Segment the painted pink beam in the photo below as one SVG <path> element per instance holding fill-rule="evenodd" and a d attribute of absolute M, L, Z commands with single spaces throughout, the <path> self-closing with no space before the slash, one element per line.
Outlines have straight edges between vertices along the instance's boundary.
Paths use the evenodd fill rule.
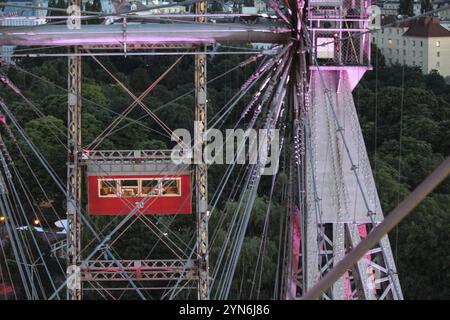
<path fill-rule="evenodd" d="M 0 45 L 19 45 L 26 46 L 45 45 L 49 46 L 72 45 L 150 44 L 203 44 L 248 42 L 263 43 L 284 43 L 288 41 L 290 36 L 290 29 L 271 26 L 247 26 L 239 24 L 190 24 L 182 23 L 164 24 L 151 23 L 147 24 L 129 24 L 125 26 L 120 24 L 102 25 L 83 25 L 78 29 L 70 29 L 65 25 L 43 25 L 28 27 L 0 27 Z"/>

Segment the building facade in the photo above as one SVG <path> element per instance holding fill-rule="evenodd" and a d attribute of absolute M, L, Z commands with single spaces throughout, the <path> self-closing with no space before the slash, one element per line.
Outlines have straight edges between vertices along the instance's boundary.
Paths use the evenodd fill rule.
<path fill-rule="evenodd" d="M 450 31 L 440 24 L 439 18 L 435 17 L 429 17 L 395 27 L 387 27 L 373 33 L 372 38 L 372 43 L 376 44 L 384 56 L 388 65 L 397 64 L 402 64 L 420 67 L 424 73 L 428 73 L 433 70 L 437 70 L 443 77 L 450 77 Z M 390 19 L 384 19 L 384 24 L 391 23 Z"/>
<path fill-rule="evenodd" d="M 448 8 L 445 10 L 443 10 L 437 13 L 437 16 L 443 20 L 450 20 L 450 0 L 434 0 L 433 3 L 433 9 L 438 9 L 446 7 Z"/>
<path fill-rule="evenodd" d="M 379 5 L 381 9 L 381 13 L 384 15 L 398 15 L 399 13 L 400 1 L 398 0 L 387 0 L 383 2 L 378 4 Z M 421 1 L 419 0 L 414 0 L 413 5 L 413 11 L 414 15 L 419 15 L 421 12 Z"/>
<path fill-rule="evenodd" d="M 44 24 L 46 20 L 45 19 L 47 12 L 48 0 L 16 0 L 14 1 L 7 1 L 11 6 L 0 7 L 0 26 L 6 27 L 9 26 L 30 26 Z M 13 63 L 12 56 L 15 46 L 0 46 L 0 54 L 2 59 L 9 63 Z M 31 8 L 15 7 L 13 5 L 22 6 L 28 6 Z M 36 9 L 39 7 L 43 9 Z"/>

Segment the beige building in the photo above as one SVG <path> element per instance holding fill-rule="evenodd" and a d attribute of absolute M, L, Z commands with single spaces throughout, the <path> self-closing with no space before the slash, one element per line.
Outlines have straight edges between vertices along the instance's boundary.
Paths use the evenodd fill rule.
<path fill-rule="evenodd" d="M 429 17 L 395 27 L 387 27 L 373 33 L 372 38 L 372 43 L 376 44 L 383 54 L 388 65 L 397 63 L 420 67 L 424 73 L 428 73 L 432 70 L 437 70 L 443 77 L 450 77 L 450 31 L 443 27 L 437 17 Z M 392 22 L 393 17 L 387 17 L 383 20 L 383 24 L 388 24 Z"/>

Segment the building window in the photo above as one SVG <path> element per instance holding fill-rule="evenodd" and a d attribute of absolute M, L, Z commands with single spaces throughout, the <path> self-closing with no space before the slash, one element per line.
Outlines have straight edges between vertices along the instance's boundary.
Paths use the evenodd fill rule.
<path fill-rule="evenodd" d="M 436 67 L 439 68 L 440 67 L 440 63 L 439 60 L 436 64 Z"/>
<path fill-rule="evenodd" d="M 384 44 L 384 38 L 382 38 L 381 41 L 382 44 Z"/>
<path fill-rule="evenodd" d="M 389 58 L 388 60 L 390 65 L 391 63 L 392 65 L 392 58 Z"/>
<path fill-rule="evenodd" d="M 399 55 L 399 49 L 396 49 L 396 54 Z"/>
<path fill-rule="evenodd" d="M 397 31 L 397 35 L 399 35 L 399 29 L 395 30 Z"/>
<path fill-rule="evenodd" d="M 392 38 L 389 38 L 388 41 L 389 44 L 392 44 L 393 42 Z"/>
<path fill-rule="evenodd" d="M 406 44 L 406 40 L 404 38 L 403 43 L 404 47 Z"/>
<path fill-rule="evenodd" d="M 440 52 L 438 50 L 436 53 L 437 58 L 438 57 L 440 57 Z"/>
<path fill-rule="evenodd" d="M 400 40 L 398 39 L 396 39 L 396 44 L 399 45 L 400 45 Z"/>
<path fill-rule="evenodd" d="M 138 188 L 139 190 L 138 180 L 130 180 L 126 179 L 128 180 L 120 180 L 120 182 L 121 196 L 128 197 L 133 197 L 138 195 Z"/>
<path fill-rule="evenodd" d="M 416 43 L 415 39 L 414 41 L 413 39 L 413 47 L 415 47 Z"/>
<path fill-rule="evenodd" d="M 180 185 L 180 180 L 178 179 L 164 179 L 162 185 L 162 195 L 167 196 L 178 196 L 181 194 Z"/>
<path fill-rule="evenodd" d="M 436 47 L 440 47 L 440 41 L 436 41 Z"/>
<path fill-rule="evenodd" d="M 420 58 L 421 57 L 423 57 L 423 52 L 421 50 L 419 53 Z"/>
<path fill-rule="evenodd" d="M 406 49 L 403 49 L 403 55 L 406 56 Z"/>
<path fill-rule="evenodd" d="M 393 29 L 389 28 L 389 34 L 392 34 L 392 30 Z"/>
<path fill-rule="evenodd" d="M 151 179 L 147 180 L 142 180 L 141 184 L 142 186 L 141 196 L 152 195 L 159 195 L 160 191 L 159 180 L 157 179 Z"/>
<path fill-rule="evenodd" d="M 162 196 L 181 196 L 181 178 L 146 178 L 142 179 L 105 179 L 99 180 L 99 197 L 129 197 Z"/>
<path fill-rule="evenodd" d="M 415 53 L 416 53 L 413 49 L 412 54 L 412 56 L 415 57 Z"/>
<path fill-rule="evenodd" d="M 420 46 L 423 47 L 423 41 L 420 41 Z"/>
<path fill-rule="evenodd" d="M 113 180 L 100 180 L 99 183 L 99 196 L 102 197 L 116 197 L 117 195 L 117 181 Z"/>

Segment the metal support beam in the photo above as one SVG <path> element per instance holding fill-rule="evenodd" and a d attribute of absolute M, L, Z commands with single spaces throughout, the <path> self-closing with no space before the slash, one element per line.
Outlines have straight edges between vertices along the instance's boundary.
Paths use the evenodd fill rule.
<path fill-rule="evenodd" d="M 450 156 L 445 161 L 438 166 L 422 183 L 399 204 L 394 210 L 390 212 L 384 220 L 369 233 L 367 237 L 354 248 L 329 272 L 312 288 L 302 298 L 302 300 L 311 300 L 319 298 L 323 292 L 324 292 L 334 283 L 353 265 L 360 259 L 382 239 L 391 230 L 410 214 L 413 209 L 447 177 L 450 175 Z"/>
<path fill-rule="evenodd" d="M 77 212 L 77 207 L 80 207 L 81 199 L 81 167 L 78 160 L 79 149 L 81 146 L 81 57 L 78 56 L 68 57 L 68 150 L 67 177 L 67 215 L 68 223 L 67 242 L 68 246 L 67 255 L 67 300 L 81 300 L 82 295 L 80 266 L 81 260 L 80 252 L 81 248 L 80 238 L 81 224 L 81 218 Z M 80 6 L 82 0 L 70 0 L 70 6 Z M 77 52 L 78 48 L 74 46 L 73 51 Z"/>
<path fill-rule="evenodd" d="M 165 259 L 161 260 L 120 260 L 119 262 L 124 268 L 118 268 L 114 260 L 95 260 L 89 261 L 82 271 L 82 281 L 99 282 L 128 282 L 130 278 L 134 281 L 144 282 L 151 281 L 155 282 L 158 281 L 190 281 L 196 278 L 194 266 L 191 260 L 182 260 Z"/>
<path fill-rule="evenodd" d="M 196 195 L 197 238 L 198 287 L 198 300 L 209 300 L 209 264 L 208 257 L 209 253 L 208 242 L 208 208 L 207 167 L 206 162 L 202 160 L 206 143 L 204 136 L 207 130 L 207 95 L 206 90 L 207 68 L 206 54 L 200 54 L 195 56 L 195 113 L 196 121 L 195 125 L 196 135 L 199 139 L 196 147 L 197 157 L 197 162 L 195 167 Z M 195 14 L 205 14 L 207 9 L 207 2 L 200 2 L 195 5 Z M 204 17 L 198 17 L 195 21 L 204 23 L 207 19 Z M 206 52 L 206 46 L 201 46 L 196 50 L 199 52 Z"/>
<path fill-rule="evenodd" d="M 150 45 L 165 46 L 211 45 L 218 43 L 245 43 L 249 42 L 264 43 L 287 43 L 289 39 L 291 30 L 287 28 L 268 25 L 249 26 L 236 23 L 222 24 L 207 23 L 203 24 L 175 23 L 169 24 L 147 23 L 145 24 L 129 24 L 124 27 L 122 24 L 100 25 L 84 25 L 79 29 L 69 29 L 64 25 L 44 25 L 28 27 L 0 27 L 0 45 L 12 45 L 77 46 L 87 46 L 96 45 L 109 46 L 114 45 L 122 48 L 130 46 L 133 48 Z M 195 20 L 199 21 L 206 18 L 202 17 Z"/>
<path fill-rule="evenodd" d="M 332 225 L 333 233 L 333 265 L 337 264 L 345 255 L 345 225 L 341 223 L 336 223 Z M 344 292 L 344 277 L 340 277 L 333 285 L 332 290 L 332 300 L 344 300 L 345 297 Z"/>

